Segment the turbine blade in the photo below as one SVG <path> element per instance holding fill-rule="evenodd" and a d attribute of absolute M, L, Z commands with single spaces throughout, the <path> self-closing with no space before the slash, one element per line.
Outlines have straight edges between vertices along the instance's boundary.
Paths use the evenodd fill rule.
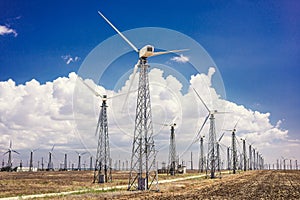
<path fill-rule="evenodd" d="M 197 134 L 193 139 L 191 143 L 190 143 L 188 147 L 186 147 L 186 148 L 179 156 L 180 159 L 191 147 L 200 137 L 200 134 L 209 117 L 211 115 L 209 114 L 204 121 L 204 122 L 201 127 Z"/>
<path fill-rule="evenodd" d="M 10 139 L 10 147 L 9 147 L 11 150 L 12 146 L 12 141 Z"/>
<path fill-rule="evenodd" d="M 196 137 L 197 139 L 201 137 L 200 136 L 201 132 L 205 125 L 210 115 L 207 115 L 207 116 L 204 121 L 204 122 L 198 132 Z"/>
<path fill-rule="evenodd" d="M 157 52 L 152 52 L 154 53 L 150 56 L 148 57 L 151 57 L 160 55 L 174 53 L 181 52 L 189 50 L 190 49 L 184 49 L 180 50 L 173 50 L 169 51 Z"/>
<path fill-rule="evenodd" d="M 237 126 L 237 125 L 241 118 L 241 116 L 236 123 L 234 127 L 235 130 Z"/>
<path fill-rule="evenodd" d="M 194 90 L 198 97 L 201 101 L 209 113 L 211 111 L 209 109 L 203 100 L 195 89 L 193 87 L 193 91 Z"/>
<path fill-rule="evenodd" d="M 14 150 L 11 151 L 18 154 L 20 154 L 20 153 Z"/>
<path fill-rule="evenodd" d="M 99 10 L 98 13 L 112 28 L 126 41 L 138 54 L 139 51 L 136 46 L 131 43 L 116 27 L 103 15 Z"/>
<path fill-rule="evenodd" d="M 225 133 L 224 131 L 223 133 L 220 137 L 218 141 L 219 143 L 223 137 Z"/>
<path fill-rule="evenodd" d="M 124 103 L 122 109 L 124 111 L 125 106 L 127 103 L 128 99 L 131 89 L 133 83 L 135 78 L 136 72 L 137 74 L 138 66 L 140 61 L 138 61 L 138 62 L 134 67 L 132 78 L 132 79 L 129 86 L 128 93 L 126 95 Z"/>
<path fill-rule="evenodd" d="M 157 123 L 153 122 L 153 124 L 155 124 L 165 126 L 169 126 L 170 124 Z"/>
<path fill-rule="evenodd" d="M 213 114 L 227 114 L 232 112 L 226 112 L 222 111 L 220 112 L 218 111 Z"/>
<path fill-rule="evenodd" d="M 51 152 L 54 150 L 55 144 L 52 146 Z"/>
<path fill-rule="evenodd" d="M 174 124 L 178 118 L 178 115 L 176 115 L 173 120 L 171 124 Z"/>
<path fill-rule="evenodd" d="M 127 93 L 124 93 L 113 96 L 109 97 L 106 98 L 109 99 L 110 99 L 122 96 L 127 95 L 129 93 L 132 93 L 137 91 L 137 89 L 130 91 Z"/>
<path fill-rule="evenodd" d="M 102 98 L 104 97 L 97 92 L 90 86 L 86 83 L 84 81 L 81 77 L 78 77 L 79 80 L 92 92 L 97 96 L 100 96 Z"/>

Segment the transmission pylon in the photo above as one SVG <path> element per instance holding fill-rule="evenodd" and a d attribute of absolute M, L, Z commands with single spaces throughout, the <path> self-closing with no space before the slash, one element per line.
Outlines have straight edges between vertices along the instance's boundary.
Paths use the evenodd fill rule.
<path fill-rule="evenodd" d="M 175 130 L 174 126 L 176 126 L 176 124 L 174 123 L 170 125 L 171 129 L 170 140 L 169 152 L 169 156 L 168 167 L 169 165 L 168 173 L 171 175 L 175 175 L 176 171 L 176 165 L 177 167 L 176 160 L 176 151 L 175 134 Z"/>
<path fill-rule="evenodd" d="M 133 139 L 130 172 L 128 186 L 128 190 L 150 190 L 154 184 L 158 191 L 158 181 L 156 163 L 156 154 L 153 136 L 152 116 L 151 109 L 150 92 L 149 88 L 148 71 L 149 66 L 147 62 L 146 58 L 140 58 L 138 66 L 140 70 L 139 75 L 138 91 L 135 124 L 134 135 Z"/>

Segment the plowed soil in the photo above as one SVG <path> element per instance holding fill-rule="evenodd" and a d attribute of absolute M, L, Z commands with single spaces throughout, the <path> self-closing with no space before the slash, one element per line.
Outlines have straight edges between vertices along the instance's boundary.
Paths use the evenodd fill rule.
<path fill-rule="evenodd" d="M 212 179 L 206 179 L 200 178 L 161 184 L 159 186 L 160 192 L 150 191 L 136 192 L 121 190 L 122 191 L 96 192 L 94 191 L 64 196 L 52 197 L 49 199 L 156 199 L 154 200 L 163 199 L 273 199 L 300 199 L 300 171 L 286 170 L 288 171 L 249 171 L 237 174 L 224 175 L 220 178 Z M 9 182 L 7 178 L 3 181 L 3 177 L 0 172 L 1 179 L 0 180 L 1 187 L 0 192 L 0 196 L 17 196 L 21 194 L 29 194 L 51 192 L 68 191 L 72 189 L 85 188 L 93 187 L 95 184 L 91 183 L 92 172 L 75 172 L 60 172 L 64 175 L 54 175 L 55 172 L 50 172 L 50 174 L 44 174 L 40 180 L 36 178 L 32 179 L 18 176 L 14 178 L 10 177 L 11 185 L 2 185 Z M 116 180 L 115 185 L 126 185 L 127 181 L 126 176 L 119 174 L 120 178 Z M 17 182 L 25 182 L 28 184 L 21 184 L 22 186 L 15 188 Z M 41 182 L 43 179 L 45 188 L 35 182 Z M 23 180 L 33 180 L 32 184 L 27 181 Z M 51 173 L 55 180 L 51 180 Z M 54 189 L 49 190 L 51 184 Z M 179 178 L 179 175 L 174 178 Z M 13 174 L 18 175 L 18 173 Z M 39 185 L 39 187 L 34 186 Z"/>

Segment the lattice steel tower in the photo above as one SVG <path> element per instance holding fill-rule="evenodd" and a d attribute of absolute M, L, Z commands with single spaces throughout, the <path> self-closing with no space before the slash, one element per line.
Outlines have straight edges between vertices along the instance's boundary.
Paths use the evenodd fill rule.
<path fill-rule="evenodd" d="M 130 173 L 129 177 L 128 190 L 149 190 L 155 184 L 158 191 L 158 184 L 156 163 L 155 160 L 156 154 L 153 136 L 152 118 L 150 96 L 148 73 L 149 66 L 147 63 L 147 58 L 154 56 L 178 52 L 184 51 L 186 50 L 179 50 L 156 52 L 154 51 L 154 47 L 150 45 L 147 45 L 140 49 L 139 49 L 133 44 L 100 12 L 98 10 L 98 13 L 119 35 L 139 56 L 138 61 L 134 68 L 132 78 L 129 87 L 129 91 L 130 91 L 134 78 L 138 69 L 140 70 L 139 77 L 138 91 L 136 113 L 134 135 L 132 147 L 132 151 Z M 128 94 L 127 94 L 124 105 L 126 105 L 128 97 Z"/>
<path fill-rule="evenodd" d="M 199 172 L 202 173 L 203 173 L 204 169 L 204 155 L 203 140 L 204 136 L 201 136 L 199 142 L 200 140 L 200 147 L 199 151 L 200 149 L 199 162 Z"/>
<path fill-rule="evenodd" d="M 215 178 L 216 163 L 217 159 L 216 150 L 216 138 L 215 125 L 215 121 L 214 114 L 210 114 L 210 123 L 209 136 L 208 151 L 208 155 L 210 175 L 211 178 Z"/>
<path fill-rule="evenodd" d="M 96 134 L 98 134 L 98 142 L 96 158 L 95 165 L 94 178 L 94 182 L 101 183 L 112 181 L 111 167 L 110 158 L 110 153 L 109 138 L 108 131 L 107 110 L 107 106 L 106 102 L 107 100 L 107 96 L 103 95 L 102 99 L 102 103 L 98 121 L 96 130 Z"/>
<path fill-rule="evenodd" d="M 243 142 L 243 170 L 246 171 L 247 169 L 247 162 L 246 147 L 246 140 L 245 139 L 241 139 Z"/>
<path fill-rule="evenodd" d="M 170 139 L 169 154 L 168 167 L 169 165 L 168 169 L 168 173 L 171 175 L 175 175 L 176 171 L 176 151 L 175 134 L 175 130 L 174 126 L 176 126 L 176 124 L 174 123 L 170 125 L 171 129 Z"/>
<path fill-rule="evenodd" d="M 210 176 L 211 178 L 215 178 L 215 173 L 217 161 L 217 142 L 216 138 L 215 121 L 215 114 L 223 114 L 227 112 L 220 112 L 216 110 L 210 110 L 198 93 L 194 88 L 194 90 L 198 97 L 201 101 L 205 107 L 208 112 L 208 114 L 204 121 L 203 125 L 202 125 L 198 134 L 199 135 L 204 126 L 208 119 L 210 120 L 209 137 L 208 139 L 207 166 L 206 170 L 209 170 L 210 172 Z"/>
<path fill-rule="evenodd" d="M 231 166 L 230 152 L 230 147 L 227 147 L 227 170 L 230 170 Z"/>
<path fill-rule="evenodd" d="M 94 173 L 94 183 L 103 183 L 107 182 L 112 181 L 111 166 L 110 150 L 109 141 L 108 129 L 107 108 L 107 100 L 119 96 L 107 97 L 107 95 L 102 95 L 97 92 L 80 78 L 78 79 L 91 91 L 98 97 L 101 97 L 102 101 L 101 107 L 97 124 L 95 135 L 98 135 L 97 151 L 96 156 L 95 166 Z"/>
<path fill-rule="evenodd" d="M 158 184 L 156 162 L 156 154 L 154 142 L 153 137 L 152 116 L 151 109 L 150 92 L 149 88 L 148 71 L 149 66 L 146 62 L 146 59 L 140 59 L 140 62 L 138 66 L 140 70 L 139 76 L 139 80 L 137 101 L 134 136 L 132 147 L 132 151 L 130 173 L 128 186 L 128 190 L 132 190 L 136 189 L 141 190 L 147 190 L 151 189 L 152 185 L 156 185 L 158 191 Z"/>
<path fill-rule="evenodd" d="M 232 144 L 232 166 L 233 174 L 237 173 L 236 172 L 237 166 L 237 160 L 238 162 L 237 155 L 236 139 L 236 137 L 235 132 L 236 134 L 236 128 L 240 119 L 236 122 L 236 123 L 233 129 L 231 130 L 225 130 L 228 131 L 232 131 L 232 142 L 231 140 Z"/>
<path fill-rule="evenodd" d="M 252 170 L 252 146 L 250 143 L 249 148 L 249 170 Z M 277 169 L 278 169 L 278 168 L 277 167 Z"/>
<path fill-rule="evenodd" d="M 236 142 L 235 131 L 237 130 L 233 129 L 232 134 L 232 166 L 233 174 L 237 173 L 236 172 L 237 166 L 237 155 Z"/>

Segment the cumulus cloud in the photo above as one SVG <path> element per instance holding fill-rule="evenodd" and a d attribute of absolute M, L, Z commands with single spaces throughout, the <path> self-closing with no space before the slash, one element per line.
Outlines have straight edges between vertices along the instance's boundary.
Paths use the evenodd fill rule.
<path fill-rule="evenodd" d="M 85 147 L 94 155 L 97 147 L 97 138 L 95 131 L 102 100 L 77 79 L 76 73 L 70 73 L 68 77 L 62 77 L 42 85 L 34 79 L 23 85 L 18 85 L 11 79 L 0 83 L 0 130 L 1 134 L 0 141 L 0 148 L 7 149 L 10 139 L 13 140 L 14 148 L 18 150 L 23 149 L 42 148 L 36 153 L 40 153 L 39 158 L 47 155 L 47 151 L 55 144 L 56 157 L 58 161 L 63 159 L 62 152 L 73 152 L 74 159 L 76 160 L 75 150 Z M 176 119 L 176 144 L 178 154 L 182 155 L 182 159 L 188 160 L 190 151 L 196 152 L 199 148 L 197 143 L 193 144 L 189 150 L 185 149 L 190 145 L 208 113 L 192 89 L 195 88 L 211 110 L 228 111 L 232 113 L 221 115 L 216 115 L 216 127 L 217 137 L 219 137 L 223 128 L 232 129 L 238 120 L 237 133 L 238 138 L 244 138 L 268 158 L 274 161 L 279 155 L 274 154 L 270 149 L 282 152 L 292 157 L 292 152 L 300 147 L 299 141 L 289 142 L 288 131 L 281 128 L 281 119 L 275 125 L 270 122 L 270 113 L 263 113 L 249 109 L 244 106 L 220 98 L 220 97 L 212 86 L 211 79 L 216 71 L 211 67 L 207 73 L 198 74 L 190 77 L 190 89 L 183 95 L 181 91 L 182 85 L 172 74 L 164 78 L 162 70 L 153 68 L 149 73 L 150 88 L 153 122 L 153 132 L 156 146 L 159 151 L 158 160 L 167 160 L 170 128 L 162 125 L 172 123 Z M 136 91 L 130 94 L 125 112 L 122 108 L 126 95 L 119 95 L 127 92 L 130 80 L 118 91 L 107 90 L 103 87 L 96 84 L 91 79 L 86 79 L 85 82 L 96 91 L 101 94 L 107 94 L 108 114 L 110 145 L 113 160 L 120 158 L 130 160 L 131 149 L 134 127 L 136 100 Z M 231 133 L 226 133 L 222 140 L 224 146 L 231 146 Z M 207 123 L 201 134 L 208 138 L 209 123 Z M 24 160 L 28 159 L 25 151 L 22 155 Z M 133 84 L 133 88 L 137 88 L 137 79 Z"/>
<path fill-rule="evenodd" d="M 80 57 L 77 56 L 73 57 L 69 54 L 68 55 L 64 55 L 60 57 L 66 62 L 67 66 L 68 65 L 73 62 L 76 62 L 80 60 Z"/>
<path fill-rule="evenodd" d="M 12 29 L 8 26 L 2 25 L 0 25 L 0 35 L 6 35 L 13 34 L 15 38 L 17 35 L 18 35 L 16 31 L 17 30 Z"/>
<path fill-rule="evenodd" d="M 185 63 L 189 62 L 189 57 L 185 56 L 182 54 L 179 55 L 181 56 L 176 56 L 170 59 L 173 61 L 180 63 Z"/>

